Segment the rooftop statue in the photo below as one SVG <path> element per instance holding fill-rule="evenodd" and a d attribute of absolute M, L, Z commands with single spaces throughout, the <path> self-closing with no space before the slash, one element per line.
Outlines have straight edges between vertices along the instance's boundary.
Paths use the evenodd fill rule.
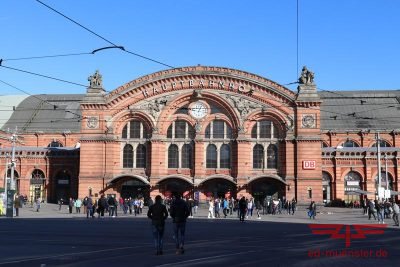
<path fill-rule="evenodd" d="M 90 86 L 88 87 L 95 88 L 102 88 L 103 86 L 102 79 L 102 75 L 98 72 L 100 71 L 96 70 L 95 74 L 91 76 L 88 77 L 88 81 L 90 82 Z"/>
<path fill-rule="evenodd" d="M 314 84 L 314 73 L 308 70 L 306 66 L 303 66 L 302 70 L 301 75 L 299 78 L 299 84 L 309 85 Z"/>

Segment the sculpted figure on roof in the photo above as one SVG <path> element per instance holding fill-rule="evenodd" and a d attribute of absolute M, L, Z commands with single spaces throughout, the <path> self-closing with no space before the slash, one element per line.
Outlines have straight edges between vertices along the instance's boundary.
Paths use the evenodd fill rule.
<path fill-rule="evenodd" d="M 88 81 L 90 82 L 90 87 L 95 88 L 102 88 L 103 84 L 102 83 L 102 75 L 98 72 L 100 71 L 96 70 L 95 74 L 88 77 Z"/>
<path fill-rule="evenodd" d="M 302 84 L 309 85 L 314 83 L 314 73 L 308 70 L 306 66 L 303 66 L 302 70 L 301 75 L 299 78 L 299 84 Z"/>

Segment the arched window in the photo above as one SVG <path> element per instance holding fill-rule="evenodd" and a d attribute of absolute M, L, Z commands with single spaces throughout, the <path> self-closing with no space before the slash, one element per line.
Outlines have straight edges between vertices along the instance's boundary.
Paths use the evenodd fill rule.
<path fill-rule="evenodd" d="M 168 151 L 168 168 L 179 168 L 179 150 L 177 145 L 173 144 L 169 146 Z"/>
<path fill-rule="evenodd" d="M 254 125 L 251 131 L 251 138 L 258 138 L 265 139 L 278 138 L 278 132 L 277 128 L 273 122 L 269 120 L 260 120 L 262 121 L 257 121 Z"/>
<path fill-rule="evenodd" d="M 386 173 L 387 172 L 383 171 L 381 173 L 381 188 L 382 186 L 385 190 L 387 187 L 387 182 L 389 183 L 388 186 L 389 190 L 393 190 L 393 179 L 391 174 L 389 172 L 388 175 L 388 179 L 386 179 Z M 379 185 L 378 175 L 376 175 L 375 180 L 375 185 L 377 189 Z"/>
<path fill-rule="evenodd" d="M 254 146 L 253 151 L 253 168 L 256 169 L 260 169 L 264 168 L 264 148 L 262 145 L 258 144 Z"/>
<path fill-rule="evenodd" d="M 231 139 L 232 137 L 232 130 L 230 126 L 224 121 L 220 120 L 214 120 L 206 127 L 205 134 L 205 138 L 208 139 L 212 139 L 210 138 L 217 139 Z"/>
<path fill-rule="evenodd" d="M 271 168 L 275 169 L 277 168 L 278 150 L 276 146 L 277 145 L 270 144 L 267 149 L 267 168 Z"/>
<path fill-rule="evenodd" d="M 221 146 L 220 151 L 220 168 L 230 168 L 230 161 L 231 163 L 230 155 L 230 146 L 226 144 L 225 144 Z"/>
<path fill-rule="evenodd" d="M 58 141 L 54 140 L 47 146 L 50 147 L 63 147 L 63 145 Z"/>
<path fill-rule="evenodd" d="M 217 168 L 217 149 L 215 145 L 211 144 L 207 146 L 206 157 L 206 168 Z"/>
<path fill-rule="evenodd" d="M 193 139 L 194 137 L 194 130 L 192 126 L 187 122 L 182 120 L 177 120 L 172 123 L 167 130 L 167 138 L 187 139 Z"/>
<path fill-rule="evenodd" d="M 133 147 L 130 145 L 128 144 L 124 146 L 123 151 L 123 168 L 133 168 Z"/>
<path fill-rule="evenodd" d="M 45 179 L 45 174 L 43 173 L 44 172 L 38 169 L 35 169 L 32 173 L 31 178 L 34 179 L 38 179 L 42 180 Z"/>
<path fill-rule="evenodd" d="M 359 146 L 355 141 L 348 139 L 350 140 L 345 141 L 342 146 L 345 147 L 359 147 Z"/>
<path fill-rule="evenodd" d="M 182 161 L 182 168 L 192 168 L 192 149 L 190 144 L 184 144 L 182 148 L 182 157 L 181 155 Z"/>
<path fill-rule="evenodd" d="M 126 124 L 122 130 L 122 134 L 121 135 L 122 139 L 142 139 L 147 138 L 150 136 L 149 135 L 146 128 L 144 126 L 142 122 L 138 120 L 131 120 Z"/>
<path fill-rule="evenodd" d="M 142 123 L 139 121 L 130 121 L 130 138 L 133 139 L 140 139 L 141 137 L 141 133 Z"/>
<path fill-rule="evenodd" d="M 146 147 L 142 144 L 141 144 L 137 146 L 136 153 L 136 168 L 145 168 L 146 166 Z"/>
<path fill-rule="evenodd" d="M 17 171 L 15 169 L 14 172 L 14 179 L 20 178 L 19 177 L 19 175 Z M 7 177 L 10 178 L 11 176 L 11 169 L 8 169 L 7 173 Z"/>
<path fill-rule="evenodd" d="M 380 147 L 391 147 L 391 146 L 388 142 L 384 140 L 380 140 L 379 145 L 380 143 Z M 376 147 L 377 146 L 377 142 L 375 142 L 372 146 L 372 147 Z"/>

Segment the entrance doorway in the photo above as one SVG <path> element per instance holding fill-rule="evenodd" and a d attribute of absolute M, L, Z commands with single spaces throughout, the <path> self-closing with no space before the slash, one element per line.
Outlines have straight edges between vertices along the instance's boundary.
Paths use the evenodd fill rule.
<path fill-rule="evenodd" d="M 120 194 L 122 198 L 143 198 L 146 202 L 148 199 L 150 190 L 149 185 L 145 184 L 144 182 L 137 179 L 131 179 L 126 181 L 121 184 Z"/>
<path fill-rule="evenodd" d="M 211 179 L 204 182 L 202 186 L 202 190 L 205 196 L 206 195 L 209 199 L 210 197 L 217 198 L 227 198 L 236 197 L 236 186 L 237 185 L 232 182 L 225 179 L 218 178 L 212 179 Z"/>
<path fill-rule="evenodd" d="M 188 197 L 193 196 L 193 185 L 185 180 L 177 178 L 169 178 L 160 182 L 159 185 L 160 191 L 164 196 L 168 198 L 172 197 L 172 194 L 178 194 L 182 196 L 183 197 Z"/>
<path fill-rule="evenodd" d="M 251 193 L 255 200 L 255 202 L 259 201 L 259 203 L 264 203 L 264 199 L 271 200 L 276 200 L 281 199 L 281 201 L 285 201 L 285 197 L 286 193 L 285 190 L 285 184 L 282 182 L 272 178 L 266 177 L 264 178 L 260 178 L 250 183 L 250 187 Z"/>

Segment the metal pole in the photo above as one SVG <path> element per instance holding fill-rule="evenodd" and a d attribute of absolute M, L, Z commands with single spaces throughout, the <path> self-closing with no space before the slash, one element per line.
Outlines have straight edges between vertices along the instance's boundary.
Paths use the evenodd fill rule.
<path fill-rule="evenodd" d="M 11 161 L 11 167 L 10 184 L 10 188 L 11 190 L 15 190 L 14 172 L 15 168 L 15 148 L 16 136 L 14 133 L 11 138 L 12 144 Z"/>
<path fill-rule="evenodd" d="M 380 136 L 378 131 L 376 135 L 377 153 L 377 159 L 378 177 L 378 190 L 377 188 L 378 194 L 378 200 L 380 200 L 379 189 L 380 191 L 381 185 L 381 166 L 380 143 Z"/>
<path fill-rule="evenodd" d="M 7 196 L 8 184 L 7 179 L 8 181 L 8 153 L 6 153 L 5 158 L 5 168 L 4 185 L 4 198 L 2 198 L 6 201 L 3 204 L 3 205 L 6 210 L 7 206 L 7 202 L 8 200 Z"/>
<path fill-rule="evenodd" d="M 386 153 L 384 158 L 385 160 L 385 169 L 386 185 L 386 190 L 389 190 L 389 184 L 388 173 L 387 160 L 387 156 Z"/>

